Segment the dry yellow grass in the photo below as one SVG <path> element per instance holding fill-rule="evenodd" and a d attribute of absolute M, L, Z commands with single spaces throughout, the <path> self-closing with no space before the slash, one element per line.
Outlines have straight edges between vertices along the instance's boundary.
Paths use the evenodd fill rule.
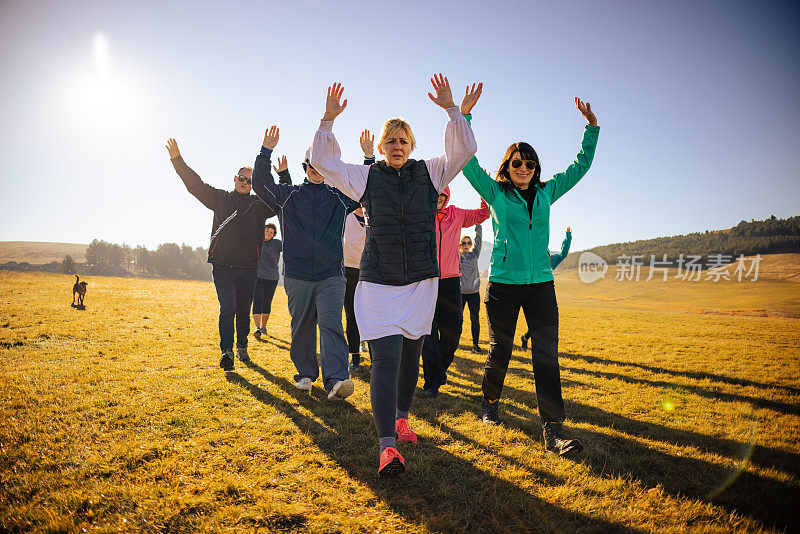
<path fill-rule="evenodd" d="M 800 417 L 799 320 L 790 316 L 797 293 L 786 299 L 787 286 L 752 284 L 753 290 L 707 283 L 648 293 L 634 284 L 582 285 L 567 273 L 557 279 L 561 316 L 561 364 L 569 427 L 587 445 L 584 455 L 575 461 L 555 459 L 542 451 L 529 356 L 520 349 L 514 353 L 504 392 L 505 428 L 486 428 L 478 419 L 483 356 L 460 350 L 439 398 L 416 398 L 411 421 L 421 440 L 416 446 L 401 446 L 409 470 L 397 480 L 380 480 L 376 474 L 377 450 L 366 380 L 356 379 L 356 392 L 347 403 L 327 403 L 318 384 L 309 397 L 293 388 L 285 294 L 278 288 L 268 342 L 250 341 L 253 363 L 226 374 L 217 367 L 217 307 L 212 283 L 91 277 L 85 312 L 71 309 L 71 276 L 0 271 L 0 531 L 19 532 L 243 532 L 413 532 L 640 531 L 745 532 L 799 529 Z M 743 309 L 770 309 L 775 301 L 787 302 L 763 317 L 732 312 Z M 481 343 L 487 347 L 485 320 Z"/>
<path fill-rule="evenodd" d="M 0 241 L 0 263 L 5 263 L 10 261 L 14 261 L 19 263 L 26 262 L 33 264 L 44 264 L 56 261 L 61 261 L 67 253 L 71 255 L 76 262 L 85 262 L 85 252 L 88 245 L 84 244 L 46 242 L 10 241 Z"/>

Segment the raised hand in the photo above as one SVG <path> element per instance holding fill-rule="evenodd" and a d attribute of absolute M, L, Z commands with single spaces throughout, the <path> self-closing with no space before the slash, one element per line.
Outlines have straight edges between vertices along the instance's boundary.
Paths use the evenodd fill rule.
<path fill-rule="evenodd" d="M 273 150 L 277 144 L 279 140 L 279 128 L 273 125 L 265 131 L 264 139 L 262 145 L 268 149 Z"/>
<path fill-rule="evenodd" d="M 597 126 L 597 121 L 596 117 L 592 111 L 589 102 L 584 103 L 579 97 L 574 97 L 575 104 L 578 109 L 587 120 L 591 126 Z"/>
<path fill-rule="evenodd" d="M 180 152 L 176 141 L 174 138 L 170 138 L 167 142 L 166 147 L 169 153 L 170 159 L 176 158 L 180 156 Z"/>
<path fill-rule="evenodd" d="M 373 136 L 367 128 L 362 133 L 360 137 L 360 145 L 364 154 L 366 158 L 373 157 L 374 155 L 374 134 Z"/>
<path fill-rule="evenodd" d="M 430 79 L 436 94 L 435 98 L 429 91 L 428 96 L 433 102 L 444 109 L 447 109 L 455 105 L 453 101 L 452 94 L 449 83 L 446 77 L 439 73 Z"/>
<path fill-rule="evenodd" d="M 568 232 L 566 233 L 571 233 L 571 227 L 568 227 L 566 231 Z"/>
<path fill-rule="evenodd" d="M 329 121 L 333 121 L 337 116 L 343 112 L 347 104 L 347 100 L 341 101 L 341 98 L 343 94 L 343 86 L 338 82 L 331 85 L 333 86 L 328 87 L 326 101 L 326 109 L 322 120 Z"/>
<path fill-rule="evenodd" d="M 278 158 L 277 161 L 278 165 L 273 167 L 276 173 L 279 173 L 288 169 L 287 159 L 285 155 L 283 156 Z"/>
<path fill-rule="evenodd" d="M 482 92 L 482 83 L 477 84 L 473 83 L 471 88 L 467 86 L 465 91 L 465 95 L 461 102 L 460 109 L 462 115 L 470 114 L 472 109 L 477 102 Z"/>

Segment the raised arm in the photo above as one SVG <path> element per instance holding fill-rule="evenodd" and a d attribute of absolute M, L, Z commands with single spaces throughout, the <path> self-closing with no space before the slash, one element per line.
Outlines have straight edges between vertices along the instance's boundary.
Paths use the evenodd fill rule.
<path fill-rule="evenodd" d="M 365 129 L 362 133 L 359 140 L 361 148 L 364 154 L 364 165 L 370 165 L 375 163 L 376 159 L 374 153 L 374 137 L 368 129 Z"/>
<path fill-rule="evenodd" d="M 265 204 L 276 212 L 282 207 L 289 195 L 298 186 L 293 186 L 284 182 L 284 177 L 280 177 L 282 183 L 276 184 L 270 169 L 272 151 L 279 141 L 279 129 L 274 125 L 266 130 L 260 153 L 256 158 L 253 171 L 253 181 L 252 186 L 255 193 Z M 285 158 L 283 162 L 279 161 L 279 169 L 285 162 Z"/>
<path fill-rule="evenodd" d="M 473 249 L 476 258 L 480 256 L 482 245 L 482 227 L 479 223 L 476 226 L 476 234 Z"/>
<path fill-rule="evenodd" d="M 560 253 L 556 254 L 551 257 L 551 269 L 555 270 L 558 265 L 568 256 L 569 250 L 572 235 L 569 227 L 568 227 L 565 239 L 562 243 L 562 245 Z"/>
<path fill-rule="evenodd" d="M 337 140 L 332 132 L 333 122 L 338 115 L 345 109 L 347 102 L 346 98 L 342 103 L 343 88 L 340 83 L 335 83 L 327 90 L 326 111 L 315 134 L 311 149 L 310 160 L 311 165 L 324 177 L 327 184 L 337 189 L 355 201 L 359 201 L 362 197 L 366 187 L 369 170 L 369 165 L 361 165 L 347 164 L 341 161 L 341 152 Z"/>
<path fill-rule="evenodd" d="M 186 164 L 181 155 L 175 138 L 170 138 L 167 142 L 166 147 L 169 153 L 171 161 L 175 170 L 183 182 L 188 191 L 200 201 L 203 205 L 212 210 L 216 209 L 227 195 L 226 191 L 215 188 L 203 182 L 199 175 Z"/>
<path fill-rule="evenodd" d="M 273 168 L 278 175 L 280 184 L 287 184 L 291 185 L 291 177 L 288 168 L 287 158 L 285 155 L 276 159 L 278 160 L 278 166 L 273 166 Z"/>
<path fill-rule="evenodd" d="M 584 104 L 579 98 L 575 96 L 575 105 L 588 122 L 585 128 L 581 148 L 576 159 L 564 172 L 556 174 L 553 179 L 544 183 L 544 190 L 549 193 L 552 203 L 554 202 L 578 183 L 583 176 L 588 172 L 594 157 L 599 131 L 596 118 L 588 102 Z"/>
<path fill-rule="evenodd" d="M 445 131 L 445 155 L 425 160 L 430 176 L 435 188 L 440 192 L 447 186 L 464 167 L 477 150 L 477 145 L 473 133 L 469 124 L 454 104 L 448 80 L 441 73 L 430 79 L 437 96 L 428 93 L 429 98 L 436 104 L 446 110 L 450 119 L 447 124 Z M 482 83 L 475 89 L 477 93 L 476 100 L 482 90 Z"/>
<path fill-rule="evenodd" d="M 490 214 L 489 208 L 486 202 L 482 198 L 480 208 L 469 210 L 462 210 L 464 213 L 464 219 L 461 226 L 465 228 L 472 226 L 478 225 L 489 218 Z"/>

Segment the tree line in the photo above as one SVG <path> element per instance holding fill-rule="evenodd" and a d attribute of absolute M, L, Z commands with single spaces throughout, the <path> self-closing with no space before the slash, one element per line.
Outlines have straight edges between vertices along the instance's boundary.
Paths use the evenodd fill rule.
<path fill-rule="evenodd" d="M 600 246 L 587 250 L 601 257 L 610 264 L 616 264 L 621 256 L 642 255 L 646 265 L 650 260 L 652 254 L 657 261 L 661 261 L 666 253 L 668 261 L 675 265 L 680 256 L 697 255 L 702 256 L 704 264 L 709 256 L 719 254 L 730 256 L 735 260 L 741 254 L 748 256 L 759 254 L 793 253 L 800 252 L 800 216 L 779 219 L 773 216 L 763 221 L 742 221 L 730 230 L 698 232 L 685 235 L 666 237 Z M 577 267 L 582 250 L 569 254 L 558 269 L 569 269 Z"/>
<path fill-rule="evenodd" d="M 165 243 L 160 245 L 152 251 L 141 245 L 134 247 L 124 244 L 117 244 L 95 239 L 88 245 L 85 255 L 86 261 L 83 265 L 75 263 L 73 258 L 66 256 L 62 262 L 62 271 L 72 275 L 75 271 L 87 274 L 122 276 L 154 276 L 166 278 L 206 280 L 211 280 L 211 266 L 207 262 L 207 249 L 201 247 L 193 248 L 185 244 Z"/>

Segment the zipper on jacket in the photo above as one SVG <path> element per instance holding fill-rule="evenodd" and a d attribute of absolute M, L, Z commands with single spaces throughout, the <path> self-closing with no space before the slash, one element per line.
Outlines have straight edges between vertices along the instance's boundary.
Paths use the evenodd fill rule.
<path fill-rule="evenodd" d="M 506 262 L 507 252 L 507 240 L 505 240 L 504 243 L 504 253 L 503 262 Z"/>
<path fill-rule="evenodd" d="M 404 272 L 404 281 L 407 282 L 409 278 L 408 274 L 407 255 L 405 233 L 405 225 L 404 196 L 403 183 L 401 173 L 399 169 L 397 170 L 399 185 L 401 217 L 401 238 L 403 254 Z"/>

